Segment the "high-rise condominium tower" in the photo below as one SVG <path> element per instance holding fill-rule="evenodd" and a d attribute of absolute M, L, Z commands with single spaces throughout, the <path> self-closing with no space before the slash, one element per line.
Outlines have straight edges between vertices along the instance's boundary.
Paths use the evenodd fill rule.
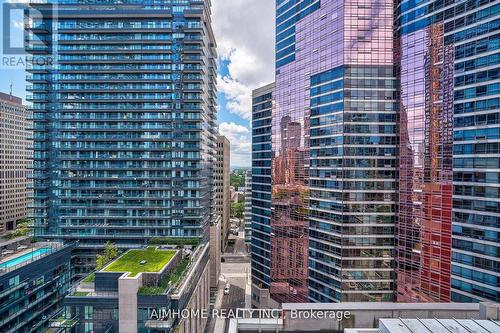
<path fill-rule="evenodd" d="M 41 20 L 29 17 L 27 51 L 39 59 L 48 58 L 47 65 L 39 65 L 39 61 L 29 69 L 28 79 L 33 96 L 35 162 L 34 166 L 35 232 L 38 237 L 79 241 L 79 248 L 99 248 L 107 241 L 115 242 L 119 247 L 140 246 L 153 237 L 207 237 L 213 202 L 212 174 L 216 131 L 216 47 L 210 21 L 211 0 L 185 0 L 136 1 L 128 0 L 110 3 L 75 1 L 61 1 L 57 6 L 32 4 L 34 9 L 49 9 L 53 12 Z"/>
<path fill-rule="evenodd" d="M 279 1 L 276 5 L 276 80 L 274 94 L 275 105 L 272 110 L 271 145 L 262 145 L 260 155 L 272 158 L 271 168 L 270 209 L 258 208 L 262 226 L 254 222 L 253 232 L 259 227 L 252 250 L 257 249 L 257 256 L 269 251 L 269 260 L 254 261 L 254 281 L 259 287 L 268 288 L 273 299 L 280 302 L 389 301 L 393 299 L 394 279 L 393 263 L 397 165 L 396 96 L 393 66 L 392 1 L 365 2 L 361 1 Z M 254 171 L 257 162 L 254 142 Z M 254 107 L 254 127 L 258 115 Z M 254 138 L 259 135 L 254 128 Z"/>
<path fill-rule="evenodd" d="M 29 133 L 28 128 L 30 127 L 29 114 L 23 105 L 21 98 L 6 94 L 0 92 L 0 235 L 15 229 L 18 221 L 26 218 L 27 216 L 29 189 L 28 191 L 29 179 L 28 162 L 29 154 L 28 147 L 29 143 L 28 139 Z"/>
<path fill-rule="evenodd" d="M 500 302 L 500 186 L 500 54 L 500 4 L 496 1 L 441 1 L 419 3 L 400 1 L 396 8 L 396 62 L 400 85 L 400 147 L 399 220 L 397 231 L 397 301 L 441 301 L 474 302 L 488 300 Z"/>

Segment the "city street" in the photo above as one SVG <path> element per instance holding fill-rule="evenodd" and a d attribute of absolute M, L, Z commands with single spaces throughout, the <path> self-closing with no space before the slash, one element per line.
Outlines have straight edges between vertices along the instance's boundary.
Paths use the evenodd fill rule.
<path fill-rule="evenodd" d="M 218 295 L 215 307 L 217 309 L 233 310 L 239 308 L 250 307 L 250 258 L 247 252 L 244 237 L 243 226 L 240 226 L 240 231 L 238 236 L 232 236 L 235 240 L 233 246 L 228 246 L 226 251 L 223 255 L 224 261 L 221 265 L 221 274 Z M 226 332 L 229 321 L 222 319 L 217 319 L 208 332 L 218 333 L 222 333 Z M 224 288 L 227 282 L 230 284 L 229 295 L 224 295 Z"/>

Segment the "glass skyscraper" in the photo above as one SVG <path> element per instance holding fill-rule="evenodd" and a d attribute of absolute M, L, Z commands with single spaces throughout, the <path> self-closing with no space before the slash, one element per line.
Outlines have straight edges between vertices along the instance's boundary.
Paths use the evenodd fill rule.
<path fill-rule="evenodd" d="M 393 301 L 406 302 L 455 302 L 499 301 L 500 141 L 500 52 L 500 4 L 496 1 L 362 1 L 276 0 L 276 81 L 269 105 L 272 110 L 270 146 L 266 123 L 261 122 L 258 103 L 263 102 L 253 95 L 254 176 L 252 236 L 252 304 L 271 304 L 267 298 L 280 302 Z"/>
<path fill-rule="evenodd" d="M 212 168 L 215 151 L 216 125 L 216 47 L 210 20 L 211 0 L 171 0 L 151 1 L 125 0 L 120 2 L 96 1 L 55 1 L 51 4 L 32 4 L 32 8 L 48 12 L 43 19 L 28 15 L 26 51 L 39 60 L 28 68 L 34 125 L 34 219 L 36 236 L 49 239 L 78 240 L 80 249 L 99 248 L 108 240 L 124 248 L 140 246 L 153 237 L 207 237 L 214 195 L 212 187 Z"/>
<path fill-rule="evenodd" d="M 500 86 L 499 80 L 500 60 L 500 4 L 496 1 L 399 1 L 396 8 L 396 60 L 398 76 L 400 80 L 400 173 L 397 277 L 397 299 L 404 301 L 442 301 L 473 302 L 489 300 L 500 302 L 500 243 L 499 239 L 500 215 Z"/>
<path fill-rule="evenodd" d="M 250 242 L 252 281 L 252 301 L 257 305 L 261 304 L 260 296 L 255 290 L 269 290 L 271 272 L 270 269 L 270 238 L 271 230 L 270 226 L 271 208 L 270 204 L 271 194 L 271 120 L 272 116 L 274 83 L 272 83 L 257 89 L 252 92 L 252 180 L 251 203 L 251 232 L 252 236 Z"/>
<path fill-rule="evenodd" d="M 279 302 L 389 301 L 393 299 L 393 272 L 397 161 L 396 84 L 393 67 L 392 2 L 334 1 L 276 1 L 276 77 L 271 122 L 271 145 L 266 141 L 265 124 L 261 124 L 254 93 L 254 160 L 252 247 L 253 283 L 259 288 L 268 288 L 272 299 Z M 271 168 L 270 174 L 260 178 L 258 172 L 265 172 L 264 165 Z M 263 192 L 270 187 L 268 195 L 256 191 L 257 187 Z M 257 159 L 271 156 L 271 161 Z"/>

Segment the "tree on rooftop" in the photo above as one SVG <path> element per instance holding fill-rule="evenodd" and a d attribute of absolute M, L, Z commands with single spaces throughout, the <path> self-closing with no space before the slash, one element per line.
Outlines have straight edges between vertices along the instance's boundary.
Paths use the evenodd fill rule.
<path fill-rule="evenodd" d="M 98 254 L 96 258 L 96 262 L 97 264 L 96 269 L 100 269 L 104 267 L 104 265 L 117 257 L 119 253 L 117 246 L 113 243 L 108 241 L 105 244 L 104 254 Z"/>

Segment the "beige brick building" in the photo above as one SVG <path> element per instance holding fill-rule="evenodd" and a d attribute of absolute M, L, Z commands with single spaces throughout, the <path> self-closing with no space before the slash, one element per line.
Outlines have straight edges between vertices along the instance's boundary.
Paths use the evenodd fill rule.
<path fill-rule="evenodd" d="M 0 93 L 0 235 L 15 229 L 18 221 L 27 217 L 28 198 L 29 154 L 28 148 L 30 143 L 28 139 L 29 133 L 28 129 L 31 123 L 28 119 L 29 115 L 22 103 L 22 99 L 8 94 Z"/>
<path fill-rule="evenodd" d="M 221 222 L 221 250 L 224 252 L 227 241 L 230 225 L 230 142 L 225 136 L 219 135 L 217 138 L 217 143 L 216 160 L 214 169 L 216 197 L 215 204 L 215 210 L 216 214 L 220 215 L 222 219 Z"/>

